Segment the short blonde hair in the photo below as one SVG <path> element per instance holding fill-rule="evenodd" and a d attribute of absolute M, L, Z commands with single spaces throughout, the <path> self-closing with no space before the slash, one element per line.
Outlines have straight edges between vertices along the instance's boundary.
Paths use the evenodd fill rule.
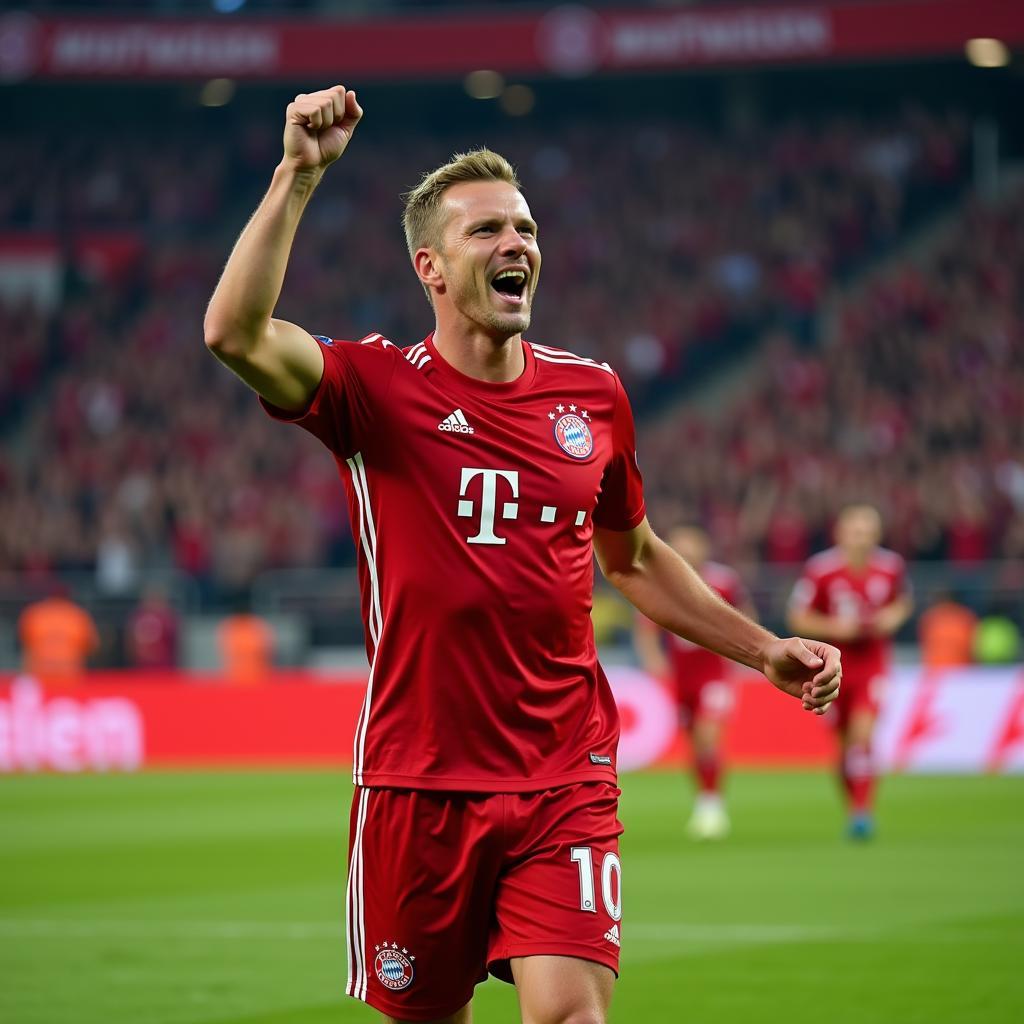
<path fill-rule="evenodd" d="M 419 184 L 404 196 L 403 226 L 410 258 L 423 246 L 440 247 L 442 228 L 438 216 L 445 191 L 453 185 L 465 182 L 482 181 L 504 181 L 521 191 L 521 186 L 514 168 L 506 158 L 486 148 L 479 148 L 466 153 L 455 154 L 449 162 L 424 175 Z"/>

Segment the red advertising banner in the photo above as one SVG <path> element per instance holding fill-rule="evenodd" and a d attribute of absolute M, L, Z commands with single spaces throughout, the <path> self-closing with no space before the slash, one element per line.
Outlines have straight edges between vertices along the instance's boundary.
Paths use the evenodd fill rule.
<path fill-rule="evenodd" d="M 458 76 L 480 67 L 513 74 L 577 76 L 614 71 L 727 67 L 957 54 L 970 37 L 995 37 L 1012 46 L 1024 43 L 1024 5 L 1010 0 L 904 0 L 900 2 L 769 5 L 632 11 L 594 11 L 576 4 L 558 5 L 543 13 L 474 13 L 356 21 L 319 20 L 38 17 L 16 12 L 0 18 L 0 80 L 16 81 L 31 78 L 125 78 L 178 79 L 217 77 L 314 81 L 343 79 L 348 84 L 375 79 L 402 80 Z"/>
<path fill-rule="evenodd" d="M 327 683 L 304 673 L 280 673 L 273 684 L 250 687 L 227 686 L 218 679 L 176 674 L 97 673 L 73 692 L 45 691 L 29 678 L 0 682 L 0 773 L 46 771 L 133 771 L 141 768 L 334 765 L 351 763 L 351 746 L 365 685 L 363 676 L 346 676 Z M 930 674 L 916 668 L 899 670 L 892 679 L 877 734 L 877 757 L 886 771 L 1024 771 L 1024 670 L 1018 669 L 972 669 Z M 737 703 L 727 729 L 727 757 L 737 765 L 822 766 L 835 756 L 830 716 L 811 717 L 757 676 L 745 675 L 736 682 Z M 685 754 L 678 732 L 675 706 L 668 687 L 635 669 L 612 667 L 608 672 L 623 722 L 617 763 L 622 771 L 682 763 Z"/>

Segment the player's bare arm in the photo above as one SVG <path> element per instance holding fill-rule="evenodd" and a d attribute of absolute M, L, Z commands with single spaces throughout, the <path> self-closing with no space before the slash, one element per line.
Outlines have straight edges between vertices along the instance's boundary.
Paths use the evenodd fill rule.
<path fill-rule="evenodd" d="M 859 619 L 825 614 L 813 609 L 791 608 L 786 617 L 787 625 L 796 633 L 832 643 L 842 643 L 858 639 L 866 634 L 865 625 Z"/>
<path fill-rule="evenodd" d="M 656 535 L 646 520 L 630 531 L 595 530 L 594 546 L 600 566 L 607 579 L 647 618 L 678 635 L 765 674 L 776 687 L 802 701 L 804 709 L 822 715 L 838 694 L 841 674 L 839 652 L 826 643 L 796 638 L 780 639 L 722 600 L 689 564 Z"/>
<path fill-rule="evenodd" d="M 237 241 L 210 302 L 204 322 L 205 342 L 212 353 L 266 400 L 287 411 L 305 408 L 323 375 L 322 349 L 304 329 L 272 316 L 281 291 L 290 252 L 302 214 L 328 166 L 343 154 L 363 113 L 354 92 L 340 85 L 311 94 L 299 94 L 286 110 L 282 160 L 275 170 L 268 192 Z"/>
<path fill-rule="evenodd" d="M 899 631 L 909 618 L 913 610 L 913 601 L 909 594 L 904 594 L 878 610 L 872 621 L 872 630 L 875 635 L 890 637 Z"/>

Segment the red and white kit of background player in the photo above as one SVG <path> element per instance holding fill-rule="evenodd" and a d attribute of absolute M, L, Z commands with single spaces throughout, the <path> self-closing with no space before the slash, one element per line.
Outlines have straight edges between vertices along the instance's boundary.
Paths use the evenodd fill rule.
<path fill-rule="evenodd" d="M 692 838 L 703 840 L 724 838 L 730 829 L 721 789 L 723 729 L 733 704 L 732 664 L 716 653 L 660 628 L 642 616 L 637 616 L 634 632 L 634 643 L 642 665 L 650 674 L 671 680 L 680 714 L 680 721 L 690 740 L 697 795 L 687 829 Z M 737 571 L 710 558 L 711 541 L 704 529 L 693 525 L 678 525 L 667 533 L 668 544 L 697 571 L 706 584 L 726 602 L 753 619 L 755 612 Z"/>
<path fill-rule="evenodd" d="M 435 330 L 427 340 L 403 350 L 376 334 L 355 342 L 326 340 L 272 317 L 299 219 L 323 173 L 347 146 L 362 113 L 354 93 L 339 87 L 298 97 L 287 109 L 283 157 L 261 204 L 235 246 L 207 311 L 204 336 L 212 352 L 258 392 L 274 416 L 297 422 L 322 439 L 335 456 L 346 488 L 357 543 L 371 676 L 357 730 L 347 909 L 349 992 L 396 1020 L 469 1022 L 472 988 L 490 971 L 517 984 L 522 1018 L 532 1024 L 604 1021 L 618 964 L 622 905 L 615 759 L 618 728 L 615 705 L 596 659 L 590 620 L 593 550 L 606 576 L 651 620 L 762 671 L 812 713 L 823 713 L 839 687 L 839 652 L 824 643 L 777 639 L 719 600 L 646 524 L 629 405 L 615 374 L 603 365 L 523 340 L 541 264 L 535 225 L 510 166 L 485 150 L 430 174 L 407 199 L 405 220 L 412 265 L 434 308 Z"/>
<path fill-rule="evenodd" d="M 809 559 L 790 599 L 788 620 L 791 627 L 836 644 L 842 653 L 844 679 L 842 696 L 837 700 L 835 721 L 840 741 L 839 773 L 846 797 L 849 815 L 848 834 L 853 839 L 869 839 L 874 833 L 873 804 L 876 778 L 871 755 L 872 736 L 891 656 L 891 638 L 907 620 L 913 608 L 902 557 L 879 546 L 883 529 L 878 511 L 869 505 L 850 505 L 841 511 L 835 526 L 836 546 Z"/>

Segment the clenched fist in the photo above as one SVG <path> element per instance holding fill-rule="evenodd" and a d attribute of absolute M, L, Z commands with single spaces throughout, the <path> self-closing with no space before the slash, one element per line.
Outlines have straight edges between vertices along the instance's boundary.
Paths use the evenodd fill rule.
<path fill-rule="evenodd" d="M 820 715 L 827 712 L 829 704 L 838 697 L 842 674 L 839 649 L 820 641 L 796 638 L 774 640 L 765 650 L 762 671 L 778 689 L 802 700 L 804 710 Z"/>
<path fill-rule="evenodd" d="M 284 160 L 298 170 L 322 170 L 339 158 L 346 148 L 363 113 L 357 101 L 355 92 L 340 85 L 309 94 L 298 94 L 287 109 L 284 136 Z"/>

